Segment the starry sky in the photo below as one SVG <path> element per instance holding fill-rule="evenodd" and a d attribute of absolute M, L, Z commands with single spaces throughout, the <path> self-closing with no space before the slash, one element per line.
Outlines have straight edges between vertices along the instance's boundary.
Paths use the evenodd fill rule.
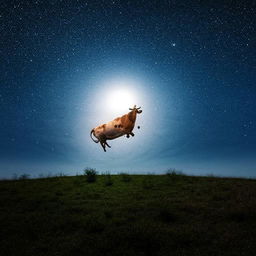
<path fill-rule="evenodd" d="M 175 168 L 192 175 L 209 175 L 255 177 L 256 173 L 256 43 L 255 18 L 256 4 L 252 1 L 154 1 L 147 0 L 135 1 L 81 1 L 52 0 L 48 1 L 5 1 L 0 2 L 0 118 L 0 177 L 10 177 L 15 173 L 20 174 L 27 173 L 35 177 L 42 174 L 63 172 L 72 175 L 82 171 L 84 167 L 93 167 L 100 171 L 139 173 L 163 173 L 169 168 Z M 115 118 L 116 113 L 110 113 L 104 96 L 114 90 L 113 84 L 130 88 L 137 95 L 135 104 L 142 107 L 143 113 L 137 117 L 137 125 L 141 126 L 140 130 L 134 128 L 135 138 L 122 137 L 108 143 L 113 147 L 105 153 L 99 145 L 91 141 L 89 134 L 92 128 Z"/>

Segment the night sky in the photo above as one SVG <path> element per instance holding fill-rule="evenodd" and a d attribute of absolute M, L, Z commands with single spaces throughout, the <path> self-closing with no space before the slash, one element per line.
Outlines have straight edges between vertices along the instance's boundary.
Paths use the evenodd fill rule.
<path fill-rule="evenodd" d="M 213 1 L 63 1 L 41 1 L 1 1 L 0 6 L 0 119 L 0 177 L 10 177 L 15 173 L 20 174 L 27 173 L 34 177 L 43 174 L 62 172 L 72 175 L 82 171 L 85 166 L 93 167 L 100 171 L 139 173 L 163 173 L 169 168 L 176 168 L 188 174 L 199 175 L 243 176 L 248 177 L 256 176 L 256 45 L 255 17 L 256 3 L 247 1 L 222 1 L 221 5 Z M 107 96 L 114 92 L 116 87 L 124 87 L 136 94 L 137 105 L 142 107 L 143 113 L 138 115 L 136 126 L 140 125 L 141 129 L 134 128 L 135 137 L 129 139 L 122 137 L 108 143 L 113 147 L 105 153 L 100 146 L 90 139 L 89 134 L 92 128 L 109 121 L 129 111 L 120 109 L 120 113 L 111 110 L 108 105 Z"/>

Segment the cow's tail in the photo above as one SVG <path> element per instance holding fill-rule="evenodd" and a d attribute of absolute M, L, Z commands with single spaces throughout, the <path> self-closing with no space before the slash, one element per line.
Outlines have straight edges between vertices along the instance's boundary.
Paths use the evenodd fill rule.
<path fill-rule="evenodd" d="M 96 140 L 92 137 L 92 133 L 94 136 L 94 129 L 92 129 L 90 133 L 90 136 L 92 140 L 96 143 L 100 142 L 98 141 L 100 140 Z"/>

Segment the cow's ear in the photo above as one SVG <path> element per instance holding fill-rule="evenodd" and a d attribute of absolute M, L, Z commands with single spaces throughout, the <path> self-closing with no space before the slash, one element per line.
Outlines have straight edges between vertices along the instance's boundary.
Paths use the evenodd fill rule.
<path fill-rule="evenodd" d="M 129 110 L 134 110 L 130 108 L 129 108 Z"/>

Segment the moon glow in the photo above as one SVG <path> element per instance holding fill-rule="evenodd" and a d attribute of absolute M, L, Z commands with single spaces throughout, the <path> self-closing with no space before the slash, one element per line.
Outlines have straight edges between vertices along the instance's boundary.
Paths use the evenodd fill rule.
<path fill-rule="evenodd" d="M 136 97 L 134 93 L 130 90 L 126 88 L 119 88 L 121 89 L 114 90 L 110 92 L 109 93 L 107 96 L 106 101 L 107 99 L 107 105 L 109 110 L 114 113 L 118 111 L 118 112 L 122 110 L 127 111 L 128 111 L 128 108 L 134 107 L 132 106 L 136 104 Z"/>
<path fill-rule="evenodd" d="M 117 80 L 115 81 L 111 81 L 107 83 L 104 91 L 104 101 L 105 111 L 115 116 L 116 115 L 124 114 L 129 111 L 129 108 L 131 108 L 135 105 L 139 106 L 142 102 L 141 103 L 142 100 L 138 89 L 138 85 L 131 81 L 121 80 Z"/>

